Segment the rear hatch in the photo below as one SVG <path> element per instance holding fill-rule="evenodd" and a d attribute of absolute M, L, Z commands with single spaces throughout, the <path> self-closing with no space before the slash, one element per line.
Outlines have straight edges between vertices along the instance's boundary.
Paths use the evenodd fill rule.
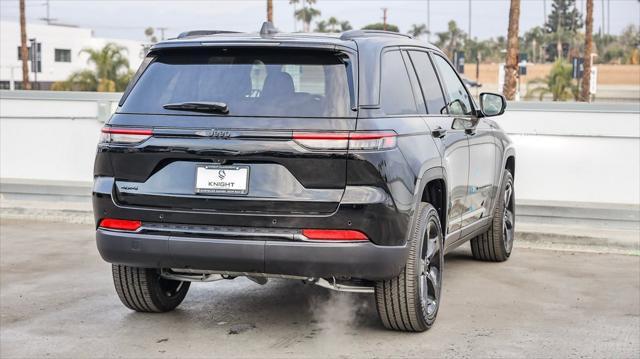
<path fill-rule="evenodd" d="M 100 149 L 109 159 L 115 180 L 115 202 L 124 206 L 177 210 L 269 214 L 326 214 L 336 210 L 345 189 L 346 178 L 347 134 L 355 129 L 356 119 L 351 66 L 352 61 L 347 54 L 333 50 L 240 48 L 168 49 L 150 54 L 116 113 L 105 127 Z"/>

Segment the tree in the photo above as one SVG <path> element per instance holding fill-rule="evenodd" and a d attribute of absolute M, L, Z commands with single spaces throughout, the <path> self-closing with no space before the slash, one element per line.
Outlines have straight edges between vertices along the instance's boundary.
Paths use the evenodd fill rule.
<path fill-rule="evenodd" d="M 330 17 L 327 21 L 323 20 L 316 22 L 316 27 L 313 32 L 322 32 L 324 33 L 333 32 L 331 33 L 351 30 L 352 28 L 348 21 L 341 21 L 334 17 Z"/>
<path fill-rule="evenodd" d="M 314 32 L 324 33 L 329 32 L 327 23 L 325 20 L 321 20 L 321 21 L 316 22 L 316 27 L 314 30 Z"/>
<path fill-rule="evenodd" d="M 293 5 L 294 10 L 293 15 L 294 13 L 294 32 L 298 31 L 297 30 L 297 23 L 298 19 L 296 14 L 297 12 L 297 5 L 298 5 L 300 1 L 298 0 L 289 0 L 289 4 L 292 5 Z"/>
<path fill-rule="evenodd" d="M 536 94 L 539 94 L 539 99 L 541 102 L 545 94 L 551 94 L 553 101 L 565 101 L 571 98 L 577 99 L 578 93 L 577 85 L 574 84 L 572 78 L 572 66 L 563 60 L 558 58 L 554 64 L 549 74 L 545 80 L 534 80 L 529 82 L 529 84 L 544 83 L 547 87 L 537 87 L 530 90 L 526 95 L 526 97 L 531 97 Z"/>
<path fill-rule="evenodd" d="M 267 0 L 267 21 L 273 23 L 273 1 L 271 0 Z"/>
<path fill-rule="evenodd" d="M 423 35 L 429 34 L 426 24 L 413 24 L 411 28 L 408 33 L 409 34 L 415 38 L 418 38 Z"/>
<path fill-rule="evenodd" d="M 129 66 L 129 62 L 125 55 L 127 49 L 114 43 L 108 43 L 101 49 L 97 49 L 85 48 L 80 52 L 88 55 L 88 64 L 93 65 L 94 68 L 80 71 L 72 73 L 66 81 L 57 82 L 52 85 L 52 90 L 64 90 L 93 91 L 109 92 L 124 91 L 133 74 Z"/>
<path fill-rule="evenodd" d="M 593 51 L 593 5 L 593 0 L 587 0 L 586 13 L 585 43 L 583 60 L 584 62 L 584 70 L 582 78 L 582 87 L 580 97 L 580 101 L 589 102 L 590 98 L 590 89 L 591 67 L 591 54 Z"/>
<path fill-rule="evenodd" d="M 303 0 L 303 7 L 300 9 L 295 11 L 296 20 L 297 19 L 303 22 L 304 26 L 304 31 L 309 33 L 310 29 L 310 25 L 313 19 L 321 15 L 320 11 L 310 6 L 316 3 L 316 0 Z"/>
<path fill-rule="evenodd" d="M 575 6 L 575 0 L 553 0 L 552 9 L 545 24 L 545 30 L 552 35 L 556 43 L 555 57 L 563 58 L 563 43 L 566 43 L 570 41 L 572 37 L 583 25 L 581 15 Z"/>
<path fill-rule="evenodd" d="M 507 100 L 513 100 L 515 99 L 518 70 L 518 66 L 519 38 L 518 34 L 519 28 L 520 4 L 520 0 L 511 0 L 509 16 L 507 47 L 507 55 L 505 67 L 505 76 L 503 93 Z"/>
<path fill-rule="evenodd" d="M 31 84 L 29 80 L 29 70 L 28 65 L 29 53 L 27 45 L 26 23 L 25 8 L 25 0 L 20 0 L 19 4 L 20 18 L 20 29 L 21 47 L 20 47 L 22 66 L 22 89 L 27 90 L 31 90 Z M 32 51 L 36 51 L 33 48 Z"/>
<path fill-rule="evenodd" d="M 330 32 L 337 32 L 336 29 L 336 27 L 339 23 L 338 19 L 332 16 L 327 21 L 327 23 L 330 29 Z"/>
<path fill-rule="evenodd" d="M 524 34 L 523 39 L 522 45 L 524 45 L 524 50 L 528 55 L 531 62 L 539 63 L 544 62 L 545 57 L 544 54 L 544 45 L 547 38 L 544 27 L 537 26 L 530 29 Z"/>
<path fill-rule="evenodd" d="M 455 50 L 464 48 L 464 42 L 467 36 L 463 30 L 459 28 L 454 20 L 448 21 L 448 27 L 447 31 L 443 32 L 436 33 L 438 40 L 436 41 L 436 45 L 441 48 L 445 49 L 445 52 L 449 58 L 452 58 Z"/>
<path fill-rule="evenodd" d="M 348 31 L 353 29 L 349 21 L 343 21 L 340 23 L 341 31 Z"/>
<path fill-rule="evenodd" d="M 385 27 L 385 24 L 381 23 L 373 23 L 375 24 L 370 24 L 363 27 L 362 29 L 365 30 L 377 30 L 384 31 Z M 396 25 L 391 24 L 387 23 L 386 26 L 386 31 L 396 32 L 400 32 L 398 26 Z"/>

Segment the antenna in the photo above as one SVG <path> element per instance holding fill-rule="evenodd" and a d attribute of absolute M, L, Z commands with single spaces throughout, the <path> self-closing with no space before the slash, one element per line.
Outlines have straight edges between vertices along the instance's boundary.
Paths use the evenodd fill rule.
<path fill-rule="evenodd" d="M 260 35 L 263 36 L 270 36 L 274 34 L 278 33 L 278 29 L 273 25 L 274 24 L 268 21 L 267 21 L 265 22 L 264 22 L 260 30 Z"/>

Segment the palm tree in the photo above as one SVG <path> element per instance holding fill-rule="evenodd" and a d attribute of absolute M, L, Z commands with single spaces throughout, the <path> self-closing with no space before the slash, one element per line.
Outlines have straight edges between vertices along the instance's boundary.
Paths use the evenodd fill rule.
<path fill-rule="evenodd" d="M 593 48 L 593 0 L 587 0 L 586 15 L 585 42 L 583 62 L 584 60 L 584 70 L 582 78 L 582 86 L 580 100 L 585 102 L 589 102 L 590 98 L 591 60 L 591 55 Z"/>
<path fill-rule="evenodd" d="M 507 48 L 507 56 L 505 68 L 505 77 L 503 93 L 507 100 L 513 100 L 515 99 L 518 70 L 518 63 L 519 41 L 518 33 L 520 9 L 520 0 L 511 0 L 509 18 Z"/>
<path fill-rule="evenodd" d="M 25 7 L 25 0 L 20 0 L 19 4 L 20 18 L 20 31 L 21 45 L 20 50 L 22 65 L 22 89 L 27 90 L 31 90 L 31 84 L 29 80 L 29 75 L 28 60 L 29 54 L 26 42 L 27 40 L 26 28 Z M 33 48 L 32 51 L 36 51 Z"/>
<path fill-rule="evenodd" d="M 297 10 L 297 4 L 301 1 L 297 0 L 289 0 L 289 4 L 292 5 L 293 5 L 294 11 L 294 32 L 297 32 L 297 14 L 296 16 Z"/>
<path fill-rule="evenodd" d="M 455 50 L 463 47 L 463 45 L 466 35 L 463 30 L 459 28 L 454 20 L 450 20 L 448 24 L 448 28 L 446 32 L 436 33 L 438 39 L 436 43 L 439 48 L 444 48 L 446 53 L 449 58 L 452 58 Z"/>
<path fill-rule="evenodd" d="M 328 24 L 330 28 L 330 32 L 336 32 L 336 27 L 339 23 L 338 19 L 334 17 L 330 17 L 327 21 L 327 25 Z"/>
<path fill-rule="evenodd" d="M 87 63 L 93 65 L 94 69 L 90 70 L 83 70 L 78 72 L 72 73 L 66 81 L 53 83 L 52 89 L 57 90 L 71 90 L 112 92 L 121 91 L 125 89 L 133 74 L 129 67 L 129 62 L 125 55 L 127 49 L 114 43 L 107 43 L 103 48 L 97 49 L 85 48 L 80 52 L 88 55 Z"/>
<path fill-rule="evenodd" d="M 426 24 L 413 24 L 411 28 L 408 32 L 408 34 L 409 34 L 415 38 L 418 38 L 423 35 L 429 34 L 429 32 L 427 29 Z"/>
<path fill-rule="evenodd" d="M 344 21 L 340 22 L 341 31 L 348 31 L 353 29 L 349 21 Z"/>
<path fill-rule="evenodd" d="M 271 0 L 267 0 L 267 21 L 273 23 L 273 1 Z"/>
<path fill-rule="evenodd" d="M 316 28 L 314 29 L 314 33 L 315 32 L 325 33 L 328 32 L 327 26 L 328 28 L 327 22 L 323 20 L 316 22 Z"/>
<path fill-rule="evenodd" d="M 537 94 L 539 95 L 539 99 L 541 102 L 545 94 L 551 94 L 553 101 L 565 101 L 573 97 L 575 100 L 578 96 L 578 90 L 577 86 L 572 79 L 572 66 L 560 58 L 558 58 L 554 64 L 549 74 L 545 80 L 538 80 L 530 81 L 528 84 L 543 83 L 547 86 L 532 88 L 526 95 L 526 97 L 531 97 Z"/>
<path fill-rule="evenodd" d="M 295 12 L 296 19 L 302 21 L 304 25 L 304 31 L 309 33 L 310 29 L 310 25 L 313 19 L 321 15 L 320 11 L 310 6 L 316 2 L 316 0 L 303 0 L 303 8 L 296 11 Z"/>

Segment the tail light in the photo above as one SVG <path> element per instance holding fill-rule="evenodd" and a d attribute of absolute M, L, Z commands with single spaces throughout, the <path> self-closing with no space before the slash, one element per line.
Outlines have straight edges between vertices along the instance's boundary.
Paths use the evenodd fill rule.
<path fill-rule="evenodd" d="M 105 218 L 100 221 L 99 227 L 105 229 L 119 230 L 126 231 L 137 231 L 142 225 L 141 221 L 133 220 L 114 219 L 110 218 Z"/>
<path fill-rule="evenodd" d="M 153 133 L 151 129 L 125 128 L 107 127 L 103 127 L 100 140 L 100 143 L 130 144 L 139 143 L 144 141 L 151 137 Z"/>
<path fill-rule="evenodd" d="M 309 240 L 330 241 L 369 241 L 368 237 L 363 233 L 359 231 L 353 230 L 338 230 L 316 229 L 303 229 L 301 234 Z"/>
<path fill-rule="evenodd" d="M 395 147 L 397 140 L 397 133 L 390 131 L 365 131 L 361 132 L 340 132 L 336 133 L 314 132 L 294 132 L 293 137 L 294 141 L 303 147 L 314 150 L 387 150 Z"/>

